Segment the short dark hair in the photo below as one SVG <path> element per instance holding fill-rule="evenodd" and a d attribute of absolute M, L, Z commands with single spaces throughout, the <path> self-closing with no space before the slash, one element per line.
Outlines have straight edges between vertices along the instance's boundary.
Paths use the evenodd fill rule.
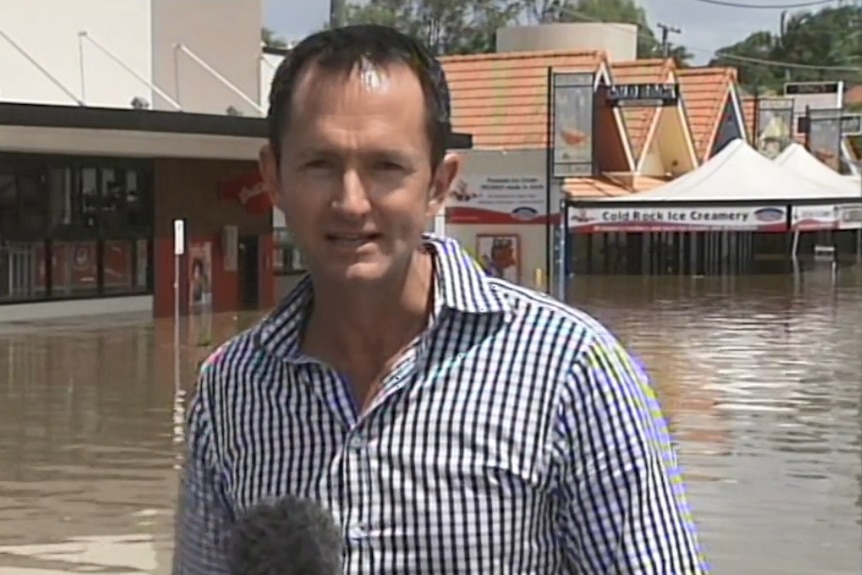
<path fill-rule="evenodd" d="M 312 34 L 291 49 L 276 71 L 271 86 L 267 119 L 269 142 L 277 159 L 280 159 L 283 137 L 289 126 L 293 94 L 302 72 L 312 63 L 326 71 L 349 73 L 366 61 L 375 66 L 383 66 L 399 63 L 409 66 L 416 75 L 423 89 L 427 113 L 427 126 L 431 149 L 431 165 L 436 168 L 443 159 L 451 130 L 449 90 L 443 69 L 439 62 L 421 43 L 391 27 L 371 24 L 362 24 L 331 29 Z"/>

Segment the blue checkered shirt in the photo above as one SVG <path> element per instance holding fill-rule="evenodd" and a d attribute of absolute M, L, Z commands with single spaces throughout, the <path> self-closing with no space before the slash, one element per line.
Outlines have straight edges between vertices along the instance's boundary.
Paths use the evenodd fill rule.
<path fill-rule="evenodd" d="M 434 310 L 428 328 L 385 378 L 380 394 L 365 413 L 360 413 L 342 379 L 331 368 L 302 353 L 299 334 L 313 294 L 306 278 L 269 317 L 222 345 L 202 367 L 197 394 L 189 407 L 187 456 L 176 526 L 174 575 L 225 575 L 231 527 L 236 517 L 259 500 L 289 494 L 316 499 L 332 512 L 343 531 L 345 574 L 556 575 L 560 574 L 693 575 L 706 573 L 684 497 L 677 462 L 654 395 L 641 368 L 606 329 L 590 317 L 550 298 L 486 275 L 454 241 L 428 235 L 424 240 L 435 260 Z"/>

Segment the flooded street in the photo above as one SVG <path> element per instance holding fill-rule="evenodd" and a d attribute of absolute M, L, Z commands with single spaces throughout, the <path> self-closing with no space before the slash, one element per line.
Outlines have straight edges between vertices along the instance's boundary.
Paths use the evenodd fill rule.
<path fill-rule="evenodd" d="M 650 367 L 675 432 L 705 546 L 716 573 L 856 575 L 862 571 L 862 448 L 860 434 L 862 382 L 862 271 L 847 268 L 833 288 L 828 272 L 808 275 L 799 283 L 791 277 L 712 280 L 625 277 L 577 278 L 570 299 L 607 323 Z M 64 321 L 48 327 L 0 326 L 0 575 L 54 575 L 85 572 L 169 574 L 172 523 L 185 404 L 197 365 L 210 346 L 249 324 L 254 318 L 225 316 L 212 318 L 212 337 L 200 336 L 201 325 L 183 326 L 184 347 L 176 358 L 173 324 L 116 317 L 95 328 L 92 321 Z"/>

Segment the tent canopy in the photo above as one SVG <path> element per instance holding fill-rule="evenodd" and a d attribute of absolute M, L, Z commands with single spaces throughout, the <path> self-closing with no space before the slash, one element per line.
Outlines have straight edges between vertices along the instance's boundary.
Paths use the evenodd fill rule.
<path fill-rule="evenodd" d="M 766 158 L 742 140 L 736 138 L 719 153 L 693 171 L 650 191 L 624 196 L 603 199 L 601 203 L 628 202 L 660 203 L 664 201 L 673 202 L 725 202 L 734 200 L 780 202 L 791 202 L 799 200 L 833 199 L 850 195 L 846 192 L 794 173 Z"/>
<path fill-rule="evenodd" d="M 862 191 L 859 180 L 853 176 L 844 176 L 831 169 L 811 154 L 801 144 L 793 143 L 773 160 L 778 165 L 796 174 L 834 189 L 833 195 L 837 197 L 850 196 L 857 197 L 862 195 Z"/>

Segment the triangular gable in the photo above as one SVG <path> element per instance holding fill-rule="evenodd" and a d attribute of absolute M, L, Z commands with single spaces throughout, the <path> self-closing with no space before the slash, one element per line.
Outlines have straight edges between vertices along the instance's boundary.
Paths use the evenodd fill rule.
<path fill-rule="evenodd" d="M 616 62 L 610 66 L 611 81 L 615 84 L 665 83 L 674 65 L 672 60 L 652 59 L 646 59 L 624 62 Z M 647 107 L 624 107 L 619 110 L 623 128 L 632 152 L 634 167 L 638 164 L 646 145 L 650 128 L 656 115 L 656 109 Z"/>
<path fill-rule="evenodd" d="M 687 173 L 697 168 L 699 164 L 683 102 L 681 97 L 675 106 L 667 106 L 653 109 L 653 118 L 645 141 L 644 150 L 637 164 L 636 170 L 638 174 L 661 177 L 669 174 L 675 176 Z M 677 76 L 670 70 L 664 81 L 668 83 L 677 82 Z"/>
<path fill-rule="evenodd" d="M 595 128 L 601 136 L 601 145 L 595 147 L 596 163 L 599 172 L 605 173 L 626 172 L 633 172 L 635 164 L 634 154 L 627 134 L 625 130 L 622 114 L 620 108 L 609 106 L 605 101 L 599 100 L 596 106 L 596 117 Z M 596 96 L 600 98 L 607 92 L 600 87 L 610 86 L 612 82 L 606 67 L 603 74 L 598 77 Z"/>
<path fill-rule="evenodd" d="M 716 124 L 707 158 L 713 157 L 732 141 L 736 139 L 741 139 L 747 141 L 744 119 L 742 117 L 741 108 L 735 91 L 731 85 L 726 91 L 724 106 Z"/>

